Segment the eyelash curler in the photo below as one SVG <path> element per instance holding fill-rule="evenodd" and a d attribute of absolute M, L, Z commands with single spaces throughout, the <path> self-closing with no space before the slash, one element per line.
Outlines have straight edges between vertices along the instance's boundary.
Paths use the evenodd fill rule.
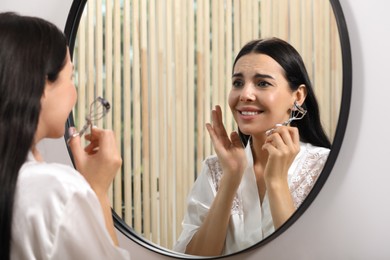
<path fill-rule="evenodd" d="M 93 126 L 93 123 L 99 120 L 105 116 L 109 111 L 111 107 L 109 102 L 105 99 L 99 96 L 90 104 L 90 108 L 89 113 L 86 117 L 86 122 L 80 131 L 76 134 L 80 136 L 80 137 L 85 133 L 88 128 Z M 68 138 L 68 142 L 69 144 L 69 140 L 72 138 Z"/>
<path fill-rule="evenodd" d="M 307 112 L 307 110 L 302 107 L 295 102 L 294 101 L 294 105 L 290 113 L 290 118 L 281 124 L 276 124 L 276 127 L 269 130 L 265 131 L 267 136 L 271 135 L 278 126 L 286 126 L 290 124 L 293 121 L 302 119 L 306 114 Z"/>

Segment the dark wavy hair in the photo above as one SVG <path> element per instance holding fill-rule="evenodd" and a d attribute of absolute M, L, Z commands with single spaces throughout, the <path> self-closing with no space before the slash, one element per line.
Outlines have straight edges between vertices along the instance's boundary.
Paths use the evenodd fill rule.
<path fill-rule="evenodd" d="M 295 126 L 299 129 L 300 139 L 304 142 L 310 143 L 313 145 L 322 147 L 331 148 L 331 144 L 324 130 L 320 119 L 318 103 L 313 90 L 312 85 L 310 80 L 302 58 L 295 48 L 285 41 L 274 37 L 272 38 L 254 40 L 247 43 L 240 51 L 236 57 L 233 65 L 233 69 L 236 63 L 242 56 L 253 53 L 264 54 L 269 56 L 275 60 L 284 70 L 285 76 L 292 91 L 296 91 L 301 84 L 306 85 L 307 95 L 302 107 L 306 109 L 307 113 L 303 119 L 291 122 L 291 126 Z M 249 136 L 244 134 L 239 130 L 240 137 L 245 145 L 249 141 Z"/>
<path fill-rule="evenodd" d="M 41 98 L 43 94 L 46 80 L 53 82 L 57 79 L 59 73 L 64 66 L 67 50 L 67 41 L 65 36 L 55 25 L 40 18 L 19 15 L 15 13 L 7 12 L 0 14 L 0 188 L 0 259 L 10 259 L 10 252 L 13 209 L 16 185 L 20 168 L 26 160 L 29 151 L 33 144 L 41 108 Z"/>

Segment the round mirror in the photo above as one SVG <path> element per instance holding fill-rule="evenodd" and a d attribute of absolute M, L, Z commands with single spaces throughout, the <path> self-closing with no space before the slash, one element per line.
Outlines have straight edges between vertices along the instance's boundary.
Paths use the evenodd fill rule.
<path fill-rule="evenodd" d="M 349 111 L 351 92 L 351 58 L 348 34 L 340 4 L 337 0 L 248 0 L 243 1 L 231 0 L 210 1 L 200 0 L 166 0 L 162 1 L 142 0 L 74 0 L 65 28 L 75 69 L 75 82 L 78 93 L 78 103 L 68 119 L 67 126 L 83 126 L 89 104 L 99 95 L 111 102 L 112 110 L 99 124 L 115 131 L 123 159 L 123 165 L 112 186 L 111 195 L 113 213 L 116 227 L 132 240 L 159 253 L 180 258 L 194 258 L 194 256 L 177 254 L 172 249 L 182 229 L 181 225 L 186 209 L 186 198 L 199 173 L 202 161 L 214 152 L 204 124 L 210 121 L 211 108 L 219 104 L 225 112 L 224 121 L 229 132 L 237 128 L 227 104 L 227 98 L 233 61 L 240 48 L 250 40 L 275 36 L 285 40 L 295 47 L 303 58 L 313 84 L 319 103 L 322 122 L 328 135 L 332 141 L 332 148 L 322 172 L 306 199 L 286 223 L 269 236 L 246 250 L 266 244 L 292 225 L 314 200 L 330 173 L 338 154 L 344 135 Z"/>

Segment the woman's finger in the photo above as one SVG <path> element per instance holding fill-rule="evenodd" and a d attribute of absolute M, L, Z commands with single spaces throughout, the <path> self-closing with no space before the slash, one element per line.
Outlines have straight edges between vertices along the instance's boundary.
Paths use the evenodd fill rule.
<path fill-rule="evenodd" d="M 240 148 L 244 148 L 244 147 L 243 143 L 242 143 L 238 133 L 235 131 L 230 134 L 231 143 L 232 143 L 234 147 Z"/>
<path fill-rule="evenodd" d="M 219 105 L 218 104 L 212 112 L 213 124 L 213 126 L 216 132 L 216 134 L 222 137 L 227 138 L 228 136 L 225 128 L 223 124 L 222 117 L 222 113 L 221 109 Z"/>
<path fill-rule="evenodd" d="M 68 129 L 70 138 L 67 141 L 67 142 L 72 153 L 75 161 L 76 167 L 76 169 L 79 169 L 80 164 L 83 159 L 84 154 L 83 150 L 81 146 L 81 142 L 80 137 L 77 131 L 74 127 L 71 127 Z"/>
<path fill-rule="evenodd" d="M 99 145 L 99 144 L 98 140 L 93 140 L 95 141 L 90 142 L 84 149 L 85 152 L 90 153 L 93 151 L 96 151 L 98 149 Z"/>

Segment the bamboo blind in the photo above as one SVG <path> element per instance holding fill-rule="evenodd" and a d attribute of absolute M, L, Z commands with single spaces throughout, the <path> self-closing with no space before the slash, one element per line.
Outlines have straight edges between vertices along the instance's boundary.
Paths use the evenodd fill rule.
<path fill-rule="evenodd" d="M 232 63 L 240 48 L 248 41 L 256 38 L 275 36 L 287 40 L 301 53 L 310 75 L 319 101 L 323 123 L 329 136 L 333 137 L 337 122 L 341 97 L 342 65 L 338 31 L 329 1 L 323 0 L 156 0 L 89 0 L 80 22 L 73 58 L 79 99 L 74 111 L 76 125 L 83 125 L 88 106 L 96 96 L 104 96 L 112 105 L 112 110 L 98 126 L 114 129 L 123 158 L 123 164 L 112 186 L 110 194 L 114 210 L 138 233 L 155 243 L 171 249 L 181 231 L 181 222 L 185 211 L 186 197 L 199 171 L 202 160 L 213 152 L 210 139 L 204 126 L 210 119 L 210 109 L 219 103 L 222 107 L 227 130 L 231 131 L 236 128 L 227 103 L 227 97 L 231 84 Z"/>

